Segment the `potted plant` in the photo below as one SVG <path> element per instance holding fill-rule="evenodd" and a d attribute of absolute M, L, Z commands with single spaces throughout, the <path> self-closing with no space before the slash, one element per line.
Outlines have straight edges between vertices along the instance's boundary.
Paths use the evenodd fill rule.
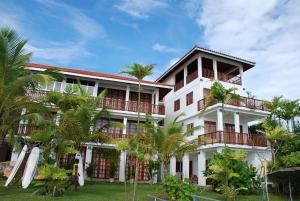
<path fill-rule="evenodd" d="M 111 183 L 114 182 L 115 173 L 117 169 L 117 166 L 115 161 L 111 161 L 110 166 L 109 174 L 110 178 L 110 181 Z"/>

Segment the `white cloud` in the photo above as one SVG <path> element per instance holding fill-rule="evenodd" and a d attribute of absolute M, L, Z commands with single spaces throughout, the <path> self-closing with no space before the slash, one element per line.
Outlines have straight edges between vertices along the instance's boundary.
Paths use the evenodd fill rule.
<path fill-rule="evenodd" d="M 61 16 L 56 16 L 56 17 L 60 18 L 61 21 L 65 22 L 71 26 L 82 36 L 86 38 L 95 37 L 101 37 L 105 36 L 105 31 L 103 27 L 98 23 L 87 15 L 81 10 L 79 9 L 64 3 L 62 1 L 40 0 L 35 0 L 44 6 L 50 9 L 52 13 L 59 14 L 64 14 Z M 55 16 L 54 14 L 52 15 Z"/>
<path fill-rule="evenodd" d="M 151 12 L 155 9 L 159 8 L 163 8 L 167 7 L 167 0 L 121 0 L 121 2 L 115 6 L 119 9 L 119 10 L 124 12 L 135 18 L 144 19 L 148 18 L 150 13 Z"/>
<path fill-rule="evenodd" d="M 170 67 L 174 65 L 177 61 L 179 61 L 180 58 L 174 58 L 170 60 L 168 66 L 167 65 L 166 70 Z"/>
<path fill-rule="evenodd" d="M 224 0 L 216 2 L 211 0 L 207 0 L 202 2 L 201 8 L 194 8 L 190 5 L 186 5 L 185 9 L 190 9 L 190 16 L 194 17 L 199 26 L 204 30 L 204 40 L 209 48 L 225 52 L 240 57 L 256 61 L 256 67 L 245 73 L 246 81 L 246 87 L 260 98 L 270 98 L 276 95 L 283 95 L 289 98 L 300 98 L 300 91 L 298 88 L 300 84 L 299 76 L 300 72 L 300 1 L 270 0 L 260 1 L 262 0 L 255 0 L 249 1 L 245 0 L 231 1 L 230 2 Z"/>
<path fill-rule="evenodd" d="M 34 58 L 46 60 L 50 60 L 58 62 L 64 64 L 68 64 L 68 63 L 76 58 L 88 55 L 90 55 L 90 53 L 84 49 L 84 44 L 80 43 L 77 44 L 62 44 L 49 47 L 33 46 L 35 45 L 28 44 L 25 46 L 25 50 L 29 52 L 33 52 L 32 58 L 33 57 Z"/>
<path fill-rule="evenodd" d="M 155 43 L 152 47 L 153 50 L 160 52 L 177 52 L 178 50 L 179 49 L 173 48 L 171 48 L 159 43 Z"/>

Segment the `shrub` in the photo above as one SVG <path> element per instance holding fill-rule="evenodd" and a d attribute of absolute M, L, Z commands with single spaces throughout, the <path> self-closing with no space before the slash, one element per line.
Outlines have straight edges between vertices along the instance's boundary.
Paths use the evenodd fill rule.
<path fill-rule="evenodd" d="M 165 191 L 168 195 L 172 201 L 188 201 L 192 200 L 192 199 L 191 195 L 196 194 L 198 190 L 199 187 L 190 183 L 188 179 L 183 180 L 179 180 L 174 176 L 166 176 L 163 182 L 163 187 Z"/>
<path fill-rule="evenodd" d="M 95 165 L 91 163 L 90 163 L 88 167 L 86 169 L 87 176 L 90 178 L 93 176 L 94 168 L 95 170 Z"/>

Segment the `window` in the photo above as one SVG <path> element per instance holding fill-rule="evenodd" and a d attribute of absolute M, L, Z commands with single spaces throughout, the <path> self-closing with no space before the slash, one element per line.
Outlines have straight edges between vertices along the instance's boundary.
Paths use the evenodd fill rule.
<path fill-rule="evenodd" d="M 188 124 L 187 125 L 187 131 L 188 131 L 194 128 L 194 124 L 192 123 Z M 189 133 L 189 136 L 192 136 L 193 134 L 193 132 Z"/>
<path fill-rule="evenodd" d="M 182 69 L 180 72 L 175 75 L 175 82 L 174 91 L 176 91 L 183 87 L 184 85 L 184 72 Z"/>
<path fill-rule="evenodd" d="M 187 106 L 193 103 L 193 92 L 191 92 L 187 94 L 186 97 L 186 104 Z"/>
<path fill-rule="evenodd" d="M 194 80 L 198 77 L 198 59 L 195 59 L 194 61 L 187 66 L 187 73 L 186 82 L 187 84 Z"/>
<path fill-rule="evenodd" d="M 180 99 L 177 99 L 179 100 L 174 101 L 174 112 L 178 111 L 179 109 L 180 111 Z"/>

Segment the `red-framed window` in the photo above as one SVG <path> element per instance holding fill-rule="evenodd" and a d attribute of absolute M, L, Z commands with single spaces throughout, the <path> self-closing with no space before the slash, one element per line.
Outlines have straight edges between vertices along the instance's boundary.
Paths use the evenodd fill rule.
<path fill-rule="evenodd" d="M 178 99 L 174 101 L 174 112 L 178 111 L 179 109 L 180 111 L 180 99 Z"/>
<path fill-rule="evenodd" d="M 193 92 L 191 92 L 187 94 L 186 97 L 186 104 L 187 106 L 193 103 Z"/>

